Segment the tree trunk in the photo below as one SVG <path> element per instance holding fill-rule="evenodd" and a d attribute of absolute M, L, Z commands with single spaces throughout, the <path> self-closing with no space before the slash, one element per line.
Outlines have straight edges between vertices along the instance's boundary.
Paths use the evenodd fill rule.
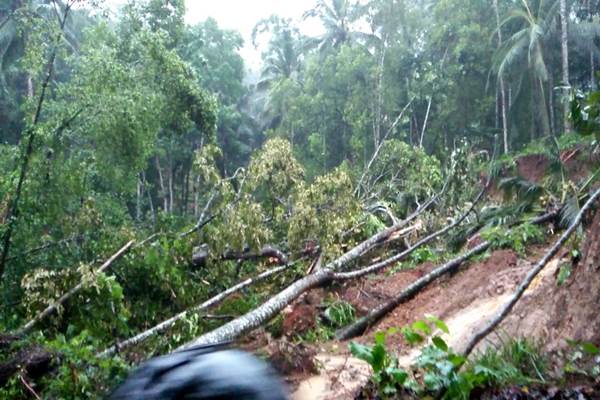
<path fill-rule="evenodd" d="M 133 337 L 110 347 L 98 354 L 99 357 L 109 356 L 120 350 L 133 346 L 142 342 L 148 338 L 165 331 L 172 326 L 178 321 L 193 313 L 196 313 L 205 310 L 218 304 L 231 295 L 238 292 L 247 287 L 255 283 L 262 281 L 271 276 L 281 272 L 292 266 L 294 264 L 288 264 L 268 270 L 253 278 L 247 279 L 194 307 L 184 311 Z"/>
<path fill-rule="evenodd" d="M 174 172 L 172 162 L 172 160 L 169 160 L 168 181 L 168 192 L 169 196 L 168 207 L 168 212 L 171 213 L 173 212 L 174 202 L 174 192 L 173 188 Z"/>
<path fill-rule="evenodd" d="M 583 216 L 594 204 L 600 197 L 600 189 L 597 189 L 579 211 L 574 221 L 549 250 L 530 271 L 507 302 L 497 313 L 487 325 L 476 333 L 469 342 L 464 352 L 464 356 L 468 357 L 480 341 L 486 337 L 490 333 L 499 325 L 510 312 L 531 284 L 534 279 L 550 260 L 557 254 L 560 249 L 568 240 L 572 234 L 578 227 L 581 222 Z"/>
<path fill-rule="evenodd" d="M 554 89 L 554 82 L 551 73 L 549 77 L 548 88 L 549 105 L 548 108 L 549 113 L 550 129 L 551 135 L 557 135 L 557 129 L 556 131 L 555 121 L 554 92 L 553 87 Z"/>
<path fill-rule="evenodd" d="M 350 325 L 337 331 L 335 336 L 339 340 L 347 340 L 360 335 L 399 305 L 411 299 L 422 289 L 441 276 L 455 270 L 465 261 L 473 256 L 481 253 L 490 247 L 490 242 L 485 241 L 458 257 L 442 265 L 409 285 L 390 301 L 384 303 L 372 310 L 366 315 L 362 317 Z"/>
<path fill-rule="evenodd" d="M 376 323 L 383 317 L 393 310 L 399 305 L 406 302 L 412 298 L 422 289 L 438 278 L 457 269 L 462 263 L 474 256 L 483 252 L 488 249 L 491 243 L 486 240 L 461 255 L 433 270 L 408 286 L 395 297 L 389 301 L 380 305 L 371 311 L 365 316 L 356 321 L 347 327 L 341 329 L 336 332 L 336 338 L 340 340 L 345 340 L 350 339 L 359 335 L 366 331 L 369 327 Z M 541 224 L 555 218 L 558 213 L 552 212 L 533 219 L 530 223 L 535 224 Z"/>
<path fill-rule="evenodd" d="M 145 191 L 147 195 L 151 214 L 152 216 L 152 220 L 153 224 L 156 224 L 156 213 L 153 202 L 152 196 L 150 190 L 145 189 Z M 142 177 L 144 186 L 146 189 L 148 185 L 144 171 L 142 171 Z"/>
<path fill-rule="evenodd" d="M 339 268 L 342 260 L 346 263 L 363 255 L 365 249 L 373 248 L 376 244 L 372 243 L 371 239 L 360 244 L 336 260 L 315 272 L 297 281 L 258 307 L 244 315 L 214 330 L 203 335 L 191 342 L 184 345 L 180 349 L 206 344 L 211 344 L 234 339 L 260 326 L 272 318 L 290 303 L 306 291 L 336 281 L 341 281 L 358 278 L 380 270 L 397 262 L 409 255 L 419 247 L 431 241 L 459 224 L 470 214 L 487 189 L 490 183 L 489 178 L 486 187 L 479 194 L 467 212 L 452 224 L 434 233 L 419 241 L 410 248 L 397 255 L 359 270 L 346 273 L 334 272 L 334 268 Z"/>
<path fill-rule="evenodd" d="M 85 282 L 81 282 L 71 289 L 52 304 L 38 314 L 31 320 L 21 327 L 15 334 L 20 336 L 26 334 L 31 331 L 34 326 L 41 321 L 55 312 L 68 300 L 83 289 L 85 288 Z M 108 269 L 112 264 L 129 250 L 134 243 L 133 239 L 116 252 L 95 271 L 95 275 L 101 273 Z"/>
<path fill-rule="evenodd" d="M 143 188 L 143 184 L 140 176 L 138 175 L 137 183 L 136 202 L 136 221 L 138 222 L 141 220 L 142 208 Z"/>
<path fill-rule="evenodd" d="M 593 47 L 590 51 L 590 72 L 591 70 L 590 79 L 590 90 L 595 90 L 596 87 L 595 74 L 596 73 L 595 68 L 594 58 Z"/>
<path fill-rule="evenodd" d="M 155 164 L 158 174 L 159 177 L 160 193 L 163 200 L 163 210 L 164 212 L 168 212 L 168 201 L 167 192 L 164 181 L 160 164 L 160 160 L 157 154 L 155 157 Z"/>
<path fill-rule="evenodd" d="M 428 120 L 432 101 L 432 96 L 429 96 L 426 113 L 423 124 L 420 137 L 419 143 L 419 147 L 423 148 L 423 142 Z"/>
<path fill-rule="evenodd" d="M 509 151 L 508 130 L 507 111 L 506 94 L 504 81 L 503 76 L 499 76 L 499 86 L 501 98 L 501 104 L 500 104 L 502 120 L 503 140 L 504 148 L 504 152 L 506 155 Z M 502 44 L 502 39 L 501 24 L 498 5 L 498 0 L 493 0 L 493 5 L 496 19 L 498 42 L 498 48 L 500 48 Z"/>
<path fill-rule="evenodd" d="M 568 118 L 569 112 L 569 103 L 566 95 L 570 92 L 568 45 L 568 13 L 566 0 L 560 0 L 560 10 L 561 32 L 561 43 L 562 65 L 562 85 L 564 88 L 565 97 L 563 100 L 564 109 L 563 107 L 564 129 L 564 133 L 571 133 L 571 129 L 570 122 Z"/>
<path fill-rule="evenodd" d="M 33 79 L 31 75 L 29 74 L 28 74 L 26 79 L 27 85 L 27 96 L 29 99 L 33 98 L 34 94 Z"/>
<path fill-rule="evenodd" d="M 327 269 L 323 269 L 297 281 L 258 307 L 246 314 L 236 319 L 225 324 L 220 327 L 201 336 L 177 349 L 180 350 L 201 345 L 218 343 L 234 339 L 261 326 L 264 322 L 269 321 L 300 295 L 309 290 L 323 285 L 332 281 L 333 276 L 333 272 Z"/>
<path fill-rule="evenodd" d="M 71 6 L 67 4 L 64 9 L 63 15 L 59 23 L 60 27 L 51 53 L 49 59 L 45 78 L 42 84 L 39 97 L 34 114 L 31 126 L 24 137 L 27 141 L 24 153 L 21 158 L 21 162 L 19 176 L 14 196 L 8 207 L 8 212 L 6 217 L 7 227 L 2 241 L 3 243 L 2 252 L 0 256 L 0 279 L 3 277 L 5 268 L 6 260 L 9 254 L 12 236 L 19 214 L 19 204 L 22 193 L 24 183 L 26 178 L 34 148 L 34 142 L 36 135 L 36 131 L 35 127 L 39 122 L 48 87 L 54 70 L 54 66 L 60 41 L 63 34 L 66 22 Z"/>
<path fill-rule="evenodd" d="M 375 150 L 378 147 L 381 139 L 382 111 L 383 99 L 383 84 L 384 66 L 386 51 L 385 40 L 386 39 L 382 38 L 381 49 L 381 53 L 377 77 L 377 85 L 374 115 L 374 136 L 373 141 Z"/>
<path fill-rule="evenodd" d="M 549 121 L 549 116 L 544 86 L 542 79 L 538 79 L 540 100 L 541 114 L 540 116 L 542 128 L 543 128 L 544 136 L 551 136 Z"/>

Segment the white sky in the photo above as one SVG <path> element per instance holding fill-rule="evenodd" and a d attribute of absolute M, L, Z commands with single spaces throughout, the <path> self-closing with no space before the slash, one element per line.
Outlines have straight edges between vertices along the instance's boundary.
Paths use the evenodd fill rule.
<path fill-rule="evenodd" d="M 291 18 L 298 23 L 304 34 L 317 35 L 322 32 L 322 28 L 317 19 L 313 18 L 303 22 L 300 21 L 303 13 L 315 5 L 316 0 L 186 0 L 186 22 L 192 24 L 203 21 L 209 17 L 213 17 L 218 23 L 221 28 L 238 30 L 242 35 L 246 44 L 240 53 L 245 60 L 248 67 L 254 70 L 258 69 L 260 62 L 260 50 L 255 50 L 251 42 L 251 32 L 257 22 L 274 14 L 287 18 Z M 106 0 L 106 4 L 115 8 L 127 0 Z"/>

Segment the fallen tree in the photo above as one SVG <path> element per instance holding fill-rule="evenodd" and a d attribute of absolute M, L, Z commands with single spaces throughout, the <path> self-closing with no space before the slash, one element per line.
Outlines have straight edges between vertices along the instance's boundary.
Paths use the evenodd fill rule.
<path fill-rule="evenodd" d="M 85 283 L 82 281 L 63 295 L 57 300 L 47 307 L 15 332 L 15 335 L 24 335 L 30 332 L 36 324 L 58 310 L 65 302 L 85 288 Z M 127 252 L 135 242 L 132 240 L 122 247 L 100 266 L 95 272 L 96 274 L 101 273 L 108 269 L 113 263 Z"/>
<path fill-rule="evenodd" d="M 114 354 L 119 351 L 136 345 L 157 334 L 164 332 L 180 320 L 191 314 L 207 309 L 219 303 L 229 296 L 243 289 L 282 271 L 294 263 L 277 267 L 264 272 L 256 277 L 247 279 L 194 307 L 184 311 L 135 336 L 114 345 L 97 354 L 100 357 L 105 357 Z M 437 197 L 436 195 L 406 219 L 380 232 L 356 246 L 332 262 L 327 265 L 326 270 L 331 270 L 355 259 L 360 257 L 375 247 L 387 241 L 396 233 L 402 231 L 405 225 L 427 209 L 430 205 L 434 203 Z M 302 292 L 319 285 L 320 279 L 314 279 L 314 286 L 306 287 Z M 283 303 L 283 308 L 293 299 Z M 315 274 L 312 274 L 302 279 L 306 279 Z M 313 283 L 313 278 L 307 280 Z M 306 286 L 300 285 L 303 289 Z M 277 309 L 278 313 L 282 309 Z M 320 267 L 315 269 L 319 271 Z"/>
<path fill-rule="evenodd" d="M 280 250 L 272 246 L 267 245 L 257 252 L 243 252 L 227 251 L 220 255 L 218 258 L 223 261 L 231 260 L 238 261 L 248 261 L 266 258 L 275 260 L 278 265 L 283 265 L 288 263 L 288 256 Z M 209 255 L 208 247 L 204 245 L 196 249 L 192 256 L 192 266 L 197 267 L 205 266 Z"/>
<path fill-rule="evenodd" d="M 380 305 L 350 325 L 341 329 L 336 332 L 336 338 L 340 340 L 347 340 L 360 335 L 399 305 L 411 299 L 421 290 L 438 278 L 455 270 L 463 263 L 470 258 L 487 250 L 492 244 L 488 241 L 484 241 L 466 252 L 442 265 L 415 281 L 404 289 L 396 296 L 387 302 Z M 558 212 L 551 212 L 545 214 L 530 221 L 533 224 L 540 224 L 556 218 Z"/>
<path fill-rule="evenodd" d="M 399 254 L 356 271 L 346 272 L 334 272 L 341 266 L 361 256 L 374 247 L 382 240 L 386 240 L 394 232 L 388 232 L 389 228 L 377 234 L 358 245 L 346 253 L 315 272 L 297 281 L 253 310 L 242 316 L 231 321 L 212 331 L 202 335 L 194 340 L 180 347 L 180 349 L 232 340 L 259 327 L 274 317 L 289 304 L 305 292 L 311 289 L 335 282 L 358 278 L 371 273 L 380 271 L 386 267 L 404 259 L 422 245 L 426 244 L 460 224 L 473 210 L 476 205 L 481 199 L 489 186 L 489 180 L 477 196 L 467 211 L 451 224 L 427 236 Z"/>
<path fill-rule="evenodd" d="M 0 363 L 0 387 L 4 387 L 11 377 L 18 373 L 34 378 L 40 377 L 52 369 L 52 362 L 56 356 L 39 345 L 33 345 L 23 349 L 6 361 Z"/>
<path fill-rule="evenodd" d="M 109 356 L 121 350 L 134 346 L 155 335 L 163 332 L 171 327 L 178 321 L 192 314 L 205 310 L 218 304 L 231 295 L 238 292 L 247 287 L 264 280 L 273 275 L 280 273 L 294 265 L 296 263 L 291 263 L 285 265 L 276 267 L 268 270 L 252 278 L 249 278 L 222 292 L 196 306 L 182 312 L 162 322 L 155 326 L 128 339 L 114 345 L 97 354 L 97 356 L 102 357 Z"/>
<path fill-rule="evenodd" d="M 498 326 L 506 317 L 511 311 L 533 281 L 551 259 L 557 254 L 560 249 L 567 241 L 580 224 L 584 214 L 587 212 L 600 197 L 600 187 L 592 194 L 580 210 L 573 221 L 568 228 L 536 264 L 530 271 L 519 285 L 516 290 L 491 320 L 482 329 L 475 333 L 468 343 L 464 352 L 465 358 L 469 356 L 476 346 L 482 340 Z"/>

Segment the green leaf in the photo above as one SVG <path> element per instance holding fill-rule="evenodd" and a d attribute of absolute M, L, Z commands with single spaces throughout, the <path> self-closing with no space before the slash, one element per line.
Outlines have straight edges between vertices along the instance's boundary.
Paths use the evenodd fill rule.
<path fill-rule="evenodd" d="M 422 332 L 426 335 L 428 335 L 431 333 L 431 329 L 428 324 L 425 321 L 419 320 L 410 325 L 413 330 L 418 330 Z"/>
<path fill-rule="evenodd" d="M 432 338 L 432 340 L 433 344 L 439 349 L 445 352 L 447 352 L 449 348 L 445 341 L 440 337 L 438 336 L 436 336 Z"/>
<path fill-rule="evenodd" d="M 596 355 L 600 354 L 600 350 L 597 346 L 592 343 L 588 342 L 583 342 L 582 344 L 581 342 L 581 347 L 584 352 L 590 355 Z"/>
<path fill-rule="evenodd" d="M 402 386 L 408 377 L 408 373 L 405 371 L 399 368 L 388 368 L 387 370 L 386 368 L 386 373 L 390 375 L 396 384 Z"/>
<path fill-rule="evenodd" d="M 443 332 L 447 334 L 449 334 L 450 333 L 448 328 L 446 324 L 443 321 L 432 315 L 428 315 L 430 316 L 427 316 L 427 320 L 434 323 L 435 326 Z"/>
<path fill-rule="evenodd" d="M 466 360 L 466 358 L 462 356 L 455 354 L 451 354 L 448 356 L 448 360 L 456 367 L 457 367 L 461 366 Z"/>
<path fill-rule="evenodd" d="M 565 264 L 560 267 L 559 272 L 557 278 L 557 285 L 560 286 L 566 282 L 570 276 L 572 272 L 571 266 L 569 264 Z"/>
<path fill-rule="evenodd" d="M 371 347 L 354 342 L 350 342 L 349 349 L 352 355 L 370 364 L 372 364 L 373 359 Z"/>
<path fill-rule="evenodd" d="M 386 363 L 387 357 L 387 353 L 385 347 L 379 344 L 378 344 L 373 347 L 372 352 L 372 358 L 371 365 L 376 373 L 384 369 Z"/>
<path fill-rule="evenodd" d="M 424 340 L 423 336 L 420 335 L 413 330 L 409 328 L 406 327 L 401 330 L 405 339 L 409 344 L 413 345 L 418 343 L 422 343 Z"/>
<path fill-rule="evenodd" d="M 378 332 L 376 332 L 374 336 L 376 345 L 377 344 L 384 345 L 385 343 L 386 337 L 386 333 L 381 331 Z"/>

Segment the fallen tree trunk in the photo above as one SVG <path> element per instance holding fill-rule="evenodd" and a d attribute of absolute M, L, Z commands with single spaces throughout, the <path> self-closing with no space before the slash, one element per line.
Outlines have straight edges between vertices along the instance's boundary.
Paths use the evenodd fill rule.
<path fill-rule="evenodd" d="M 377 245 L 377 240 L 386 239 L 391 235 L 386 230 L 362 243 L 321 269 L 297 281 L 258 307 L 244 315 L 212 331 L 207 333 L 180 347 L 180 349 L 232 340 L 260 326 L 271 319 L 290 303 L 306 291 L 332 282 L 358 278 L 370 273 L 378 271 L 408 255 L 422 245 L 436 238 L 459 224 L 470 214 L 489 186 L 489 181 L 466 212 L 452 224 L 428 236 L 400 254 L 401 257 L 396 256 L 362 269 L 356 272 L 335 273 L 333 269 L 344 264 L 340 261 L 347 262 L 358 257 Z"/>
<path fill-rule="evenodd" d="M 230 295 L 242 289 L 281 271 L 290 266 L 284 265 L 267 271 L 254 278 L 248 279 L 206 301 L 201 304 L 180 313 L 141 333 L 131 338 L 114 345 L 96 355 L 102 357 L 110 356 L 118 351 L 138 344 L 151 337 L 168 329 L 176 322 L 184 318 L 191 313 L 197 312 L 208 308 L 218 303 Z M 355 247 L 337 259 L 327 265 L 323 270 L 329 273 L 335 268 L 353 260 L 359 257 L 380 244 L 385 242 L 411 220 L 415 218 L 432 204 L 438 196 L 434 197 L 403 221 L 378 233 Z M 298 281 L 309 280 L 314 273 Z M 303 289 L 298 295 L 302 294 L 307 289 Z M 300 288 L 306 287 L 301 283 Z M 319 286 L 317 284 L 308 288 Z M 324 279 L 323 284 L 327 282 Z"/>
<path fill-rule="evenodd" d="M 433 270 L 429 273 L 414 282 L 407 287 L 395 297 L 388 302 L 384 303 L 372 310 L 367 314 L 350 325 L 341 329 L 336 332 L 336 338 L 340 340 L 347 340 L 362 334 L 371 326 L 376 323 L 399 305 L 411 299 L 421 290 L 438 278 L 457 269 L 461 264 L 470 258 L 485 251 L 490 247 L 491 243 L 486 240 L 461 255 Z M 543 223 L 555 218 L 558 212 L 551 212 L 531 220 L 530 223 L 537 224 Z"/>
<path fill-rule="evenodd" d="M 489 187 L 490 181 L 489 178 L 485 186 L 479 193 L 467 211 L 463 214 L 451 224 L 433 233 L 418 241 L 415 244 L 396 255 L 358 270 L 342 273 L 336 273 L 335 278 L 337 280 L 355 279 L 379 271 L 404 259 L 418 248 L 430 242 L 451 230 L 463 222 L 474 209 Z"/>
<path fill-rule="evenodd" d="M 219 256 L 220 260 L 224 261 L 231 260 L 243 261 L 248 260 L 256 260 L 266 258 L 276 259 L 278 265 L 284 265 L 288 263 L 288 256 L 278 249 L 272 246 L 267 245 L 257 252 L 240 252 L 228 251 Z M 206 262 L 209 256 L 209 250 L 207 245 L 202 245 L 196 250 L 192 256 L 192 267 L 202 267 L 206 265 Z"/>
<path fill-rule="evenodd" d="M 572 224 L 568 228 L 530 271 L 507 302 L 502 307 L 487 325 L 475 334 L 468 343 L 464 352 L 465 358 L 469 356 L 476 346 L 482 340 L 498 326 L 510 312 L 531 284 L 534 279 L 541 271 L 551 259 L 555 256 L 579 225 L 585 212 L 600 198 L 600 187 L 590 197 L 580 210 Z"/>
<path fill-rule="evenodd" d="M 193 313 L 205 310 L 218 304 L 229 296 L 253 284 L 261 281 L 271 276 L 281 272 L 295 264 L 293 263 L 274 268 L 266 271 L 253 278 L 249 278 L 222 292 L 194 307 L 184 311 L 137 335 L 114 345 L 97 354 L 97 356 L 102 357 L 109 356 L 123 349 L 128 348 L 140 343 L 153 336 L 163 332 L 171 327 L 178 321 Z"/>
<path fill-rule="evenodd" d="M 21 350 L 13 357 L 7 361 L 0 364 L 0 388 L 7 384 L 11 377 L 15 374 L 21 372 L 32 378 L 40 377 L 52 369 L 52 360 L 54 359 L 54 355 L 42 347 L 37 345 L 34 345 Z"/>
<path fill-rule="evenodd" d="M 333 271 L 326 269 L 322 269 L 297 281 L 258 307 L 248 313 L 213 330 L 182 346 L 176 350 L 180 350 L 200 345 L 210 344 L 214 344 L 235 339 L 241 335 L 261 326 L 264 322 L 268 321 L 274 317 L 290 303 L 306 291 L 323 285 L 332 281 L 333 275 Z"/>
<path fill-rule="evenodd" d="M 84 282 L 81 282 L 64 294 L 56 301 L 38 314 L 15 332 L 16 335 L 24 335 L 30 332 L 36 324 L 53 313 L 68 300 L 83 289 L 85 286 Z M 133 239 L 115 253 L 97 269 L 95 273 L 101 273 L 108 269 L 112 264 L 129 250 L 134 243 Z"/>
<path fill-rule="evenodd" d="M 384 243 L 398 231 L 405 227 L 409 223 L 415 219 L 429 208 L 444 192 L 446 188 L 448 180 L 447 179 L 441 191 L 432 197 L 425 203 L 403 220 L 381 231 L 360 243 L 324 267 L 333 271 L 334 271 L 354 260 L 362 256 L 374 248 Z"/>
<path fill-rule="evenodd" d="M 464 262 L 473 256 L 481 253 L 489 248 L 490 242 L 485 241 L 454 259 L 437 268 L 414 282 L 404 289 L 400 294 L 389 301 L 380 305 L 350 325 L 341 329 L 336 332 L 336 338 L 340 340 L 345 340 L 353 338 L 360 335 L 399 305 L 409 300 L 413 297 L 422 289 L 438 278 L 454 270 Z"/>

